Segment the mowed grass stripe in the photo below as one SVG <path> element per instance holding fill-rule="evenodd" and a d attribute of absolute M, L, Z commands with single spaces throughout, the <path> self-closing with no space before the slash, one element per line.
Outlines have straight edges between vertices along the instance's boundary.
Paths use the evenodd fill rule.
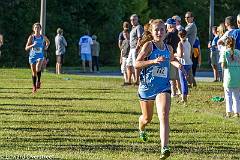
<path fill-rule="evenodd" d="M 156 110 L 151 124 L 147 128 L 150 138 L 147 143 L 140 142 L 138 138 L 138 118 L 141 113 L 138 100 L 136 87 L 121 87 L 122 79 L 118 78 L 91 77 L 87 77 L 76 75 L 56 75 L 44 71 L 42 79 L 43 83 L 42 88 L 35 94 L 31 94 L 31 74 L 29 69 L 0 69 L 0 119 L 1 123 L 0 130 L 0 158 L 6 156 L 48 156 L 54 159 L 104 159 L 155 160 L 159 159 L 160 152 L 159 125 Z M 222 83 L 207 83 L 201 82 L 196 89 L 190 89 L 189 102 L 187 106 L 178 103 L 179 99 L 173 99 L 170 114 L 170 144 L 173 152 L 170 159 L 188 160 L 197 159 L 238 159 L 240 156 L 240 121 L 237 119 L 224 119 L 225 106 L 224 102 L 220 103 L 215 103 L 210 100 L 211 96 L 223 95 L 222 87 Z"/>

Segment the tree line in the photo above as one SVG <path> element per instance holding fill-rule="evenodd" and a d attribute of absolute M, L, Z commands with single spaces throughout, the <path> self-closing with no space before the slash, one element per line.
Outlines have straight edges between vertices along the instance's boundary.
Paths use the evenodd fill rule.
<path fill-rule="evenodd" d="M 48 52 L 48 56 L 50 60 L 50 65 L 54 66 L 55 62 L 55 49 L 54 38 L 56 34 L 56 29 L 59 27 L 63 28 L 65 37 L 68 43 L 65 59 L 65 66 L 80 66 L 80 61 L 78 55 L 78 42 L 81 35 L 83 35 L 86 30 L 89 30 L 91 34 L 96 34 L 101 45 L 100 64 L 105 65 L 117 65 L 118 63 L 119 51 L 117 46 L 118 36 L 119 33 L 122 29 L 122 21 L 128 21 L 131 14 L 135 13 L 139 15 L 141 24 L 147 23 L 149 19 L 156 18 L 161 18 L 165 20 L 170 17 L 176 14 L 181 17 L 183 26 L 185 26 L 184 17 L 186 11 L 192 11 L 195 16 L 197 27 L 198 25 L 198 35 L 201 41 L 202 47 L 206 48 L 208 37 L 209 13 L 209 1 L 203 0 L 118 0 L 47 0 L 46 31 L 46 35 L 51 42 Z M 3 1 L 0 1 L 0 11 L 1 15 L 0 26 L 0 32 L 4 37 L 4 44 L 1 49 L 3 54 L 0 58 L 0 66 L 11 67 L 24 67 L 28 65 L 28 54 L 24 49 L 28 37 L 32 32 L 32 24 L 39 21 L 41 1 L 39 0 L 7 0 Z M 215 24 L 217 25 L 221 22 L 223 22 L 225 17 L 231 15 L 236 16 L 239 12 L 240 0 L 215 0 Z"/>

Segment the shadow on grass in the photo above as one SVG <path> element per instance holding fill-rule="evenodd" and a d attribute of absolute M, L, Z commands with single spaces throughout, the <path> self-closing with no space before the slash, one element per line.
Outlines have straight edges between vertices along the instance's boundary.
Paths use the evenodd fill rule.
<path fill-rule="evenodd" d="M 24 107 L 67 107 L 70 105 L 58 104 L 60 105 L 50 104 L 52 105 L 48 104 L 13 104 L 15 103 L 9 104 L 10 103 L 6 104 L 0 104 L 0 108 L 2 106 L 9 106 Z"/>
<path fill-rule="evenodd" d="M 113 152 L 125 151 L 130 152 L 140 152 L 153 153 L 157 153 L 157 154 L 161 152 L 160 146 L 158 145 L 143 145 L 143 143 L 121 144 L 113 144 L 118 142 L 114 141 L 116 140 L 108 141 L 109 144 L 76 144 L 77 142 L 66 145 L 63 141 L 62 143 L 61 139 L 51 139 L 54 141 L 60 142 L 61 140 L 61 144 L 51 143 L 43 143 L 39 142 L 33 143 L 21 143 L 20 145 L 16 145 L 16 143 L 12 142 L 5 144 L 1 144 L 0 147 L 3 149 L 13 149 L 11 150 L 22 149 L 31 148 L 31 150 L 48 150 L 67 151 L 65 152 L 74 151 L 83 151 L 100 152 L 104 152 L 108 151 Z M 239 148 L 237 149 L 232 147 L 220 146 L 202 147 L 195 147 L 191 146 L 187 147 L 179 145 L 177 145 L 173 148 L 172 149 L 173 153 L 178 152 L 182 154 L 195 154 L 199 155 L 199 158 L 203 155 L 211 157 L 212 156 L 218 154 L 227 155 L 231 155 L 233 156 L 231 157 L 240 158 L 236 156 L 239 155 Z M 97 141 L 92 141 L 95 142 Z M 101 142 L 103 141 L 98 141 Z"/>
<path fill-rule="evenodd" d="M 0 108 L 0 110 L 1 111 L 8 111 L 5 113 L 0 113 L 1 115 L 5 114 L 10 115 L 8 114 L 15 115 L 21 115 L 24 113 L 26 113 L 28 115 L 55 115 L 59 114 L 68 116 L 72 114 L 77 114 L 84 115 L 84 113 L 104 114 L 108 114 L 110 115 L 117 114 L 134 115 L 140 115 L 140 113 L 139 112 L 131 111 L 114 111 L 96 110 L 82 110 L 64 109 L 60 110 L 48 109 L 42 109 L 24 108 Z M 2 106 L 7 106 L 4 104 L 0 104 L 0 107 Z M 13 106 L 18 106 L 18 104 L 14 104 Z M 56 105 L 56 107 L 62 106 L 60 105 Z M 24 104 L 23 106 L 25 106 Z M 44 106 L 43 104 L 42 106 Z M 40 105 L 39 107 L 41 107 Z M 65 105 L 64 106 L 65 108 Z"/>
<path fill-rule="evenodd" d="M 84 90 L 88 90 L 103 91 L 107 91 L 116 90 L 112 88 L 89 88 L 73 87 L 64 87 L 66 88 L 60 87 L 44 87 L 41 89 L 44 89 L 57 90 L 55 89 L 59 90 L 57 89 L 61 90 L 74 89 Z M 20 87 L 12 88 L 8 87 L 10 88 L 4 87 L 6 88 L 0 88 L 2 90 L 23 90 L 27 89 L 31 90 L 32 88 L 27 87 L 25 88 Z"/>
<path fill-rule="evenodd" d="M 93 100 L 97 101 L 98 100 L 108 100 L 123 101 L 132 101 L 132 99 L 123 99 L 117 98 L 119 99 L 113 98 L 109 98 L 105 97 L 107 98 L 91 97 L 84 97 L 80 98 L 76 97 L 15 97 L 5 96 L 7 97 L 0 96 L 0 99 L 19 99 L 24 100 L 22 99 L 26 100 L 24 99 L 29 100 L 35 99 L 44 100 L 55 100 L 53 101 L 60 100 L 66 101 L 70 100 L 68 101 L 75 100 L 80 100 L 78 101 L 88 100 L 92 101 Z"/>
<path fill-rule="evenodd" d="M 89 113 L 97 113 L 101 114 L 99 113 L 112 114 L 120 114 L 135 115 L 141 115 L 141 113 L 140 112 L 132 111 L 113 111 L 99 110 L 83 110 L 80 112 L 84 113 L 82 112 Z"/>
<path fill-rule="evenodd" d="M 201 143 L 204 145 L 207 147 L 198 146 L 200 147 L 193 147 L 192 145 L 188 147 L 178 144 L 176 144 L 173 148 L 173 149 L 175 152 L 184 153 L 189 153 L 202 154 L 208 155 L 219 154 L 230 154 L 235 155 L 239 154 L 239 152 L 240 148 L 237 148 L 229 146 L 215 146 L 218 144 L 206 146 L 206 145 L 208 145 L 207 143 L 203 142 Z M 191 144 L 193 144 L 189 142 L 190 143 L 186 142 L 186 143 Z"/>

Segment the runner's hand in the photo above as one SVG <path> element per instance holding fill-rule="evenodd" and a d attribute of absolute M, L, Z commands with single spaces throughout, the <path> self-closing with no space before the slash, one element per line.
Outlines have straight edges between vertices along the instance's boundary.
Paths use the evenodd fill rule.
<path fill-rule="evenodd" d="M 165 61 L 165 57 L 161 56 L 157 57 L 156 60 L 155 58 L 153 62 L 155 63 L 153 64 L 157 64 L 161 62 Z"/>

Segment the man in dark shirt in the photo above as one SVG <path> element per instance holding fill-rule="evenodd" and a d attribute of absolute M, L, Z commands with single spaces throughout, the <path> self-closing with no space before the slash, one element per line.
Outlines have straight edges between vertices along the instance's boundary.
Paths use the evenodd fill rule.
<path fill-rule="evenodd" d="M 180 40 L 178 36 L 178 30 L 176 28 L 176 21 L 174 19 L 170 18 L 168 19 L 167 19 L 166 23 L 165 23 L 167 27 L 167 33 L 165 39 L 164 38 L 164 43 L 168 44 L 168 45 L 172 46 L 174 54 L 178 51 L 177 50 L 178 43 Z M 172 97 L 176 96 L 176 93 L 178 87 L 178 92 L 182 92 L 180 90 L 180 84 L 179 80 L 178 69 L 172 65 L 170 67 L 170 78 Z"/>
<path fill-rule="evenodd" d="M 124 39 L 123 32 L 126 31 L 130 31 L 130 24 L 129 23 L 125 21 L 124 23 L 123 21 L 123 31 L 119 33 L 118 40 L 118 44 L 120 50 L 121 48 L 121 46 Z"/>
<path fill-rule="evenodd" d="M 177 49 L 178 43 L 180 40 L 178 36 L 178 30 L 176 28 L 176 21 L 174 19 L 170 18 L 166 21 L 167 28 L 167 32 L 166 36 L 164 40 L 165 43 L 172 46 L 174 53 L 176 53 Z"/>

